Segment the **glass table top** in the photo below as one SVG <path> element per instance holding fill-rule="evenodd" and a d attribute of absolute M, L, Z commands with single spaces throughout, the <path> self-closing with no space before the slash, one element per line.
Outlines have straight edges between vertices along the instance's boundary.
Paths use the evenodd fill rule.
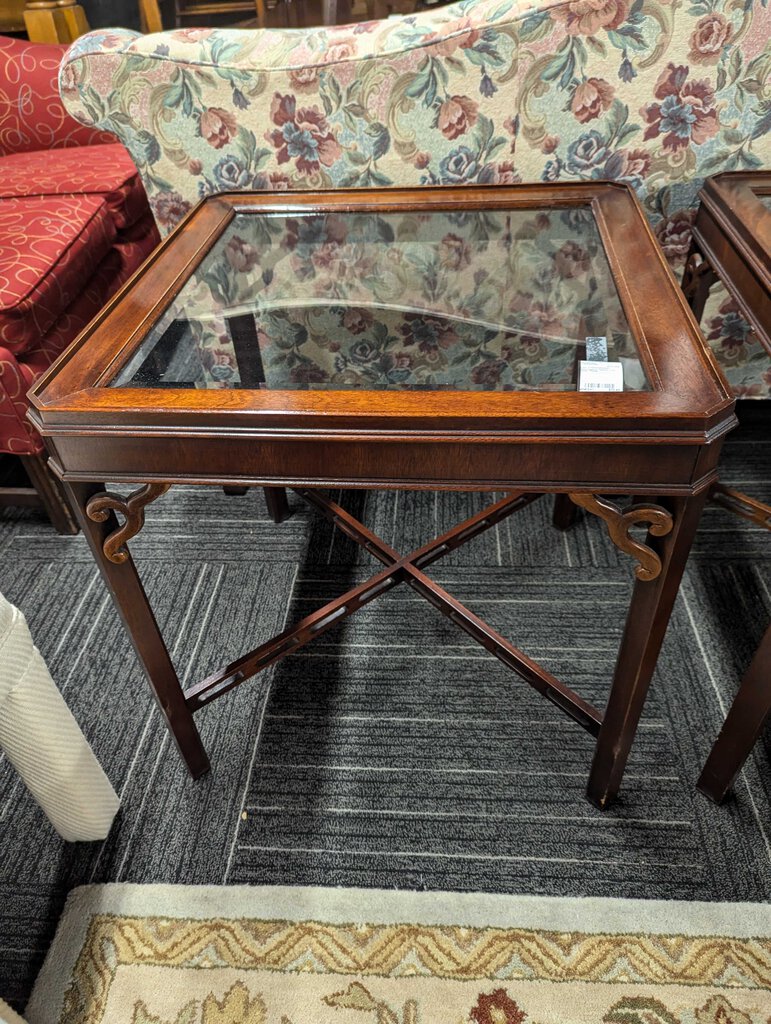
<path fill-rule="evenodd" d="M 110 383 L 111 387 L 369 390 L 576 391 L 581 359 L 621 363 L 624 390 L 649 390 L 591 209 L 586 208 L 394 212 L 237 212 L 131 358 Z"/>

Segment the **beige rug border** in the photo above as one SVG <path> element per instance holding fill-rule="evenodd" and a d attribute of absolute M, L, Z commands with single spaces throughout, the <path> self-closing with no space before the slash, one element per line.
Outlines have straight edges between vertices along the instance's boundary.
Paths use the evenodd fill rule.
<path fill-rule="evenodd" d="M 412 891 L 353 888 L 255 886 L 212 886 L 112 883 L 79 887 L 70 893 L 54 939 L 36 983 L 26 1011 L 28 1024 L 58 1024 L 62 999 L 84 941 L 90 918 L 97 914 L 175 917 L 203 920 L 216 917 L 322 921 L 329 923 L 412 924 L 518 928 L 612 934 L 641 932 L 698 936 L 714 934 L 739 938 L 771 937 L 771 903 L 723 903 L 583 897 L 567 897 Z"/>

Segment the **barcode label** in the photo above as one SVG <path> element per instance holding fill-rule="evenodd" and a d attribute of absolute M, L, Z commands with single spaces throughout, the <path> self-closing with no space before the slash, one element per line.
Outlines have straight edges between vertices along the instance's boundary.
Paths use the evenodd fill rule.
<path fill-rule="evenodd" d="M 622 363 L 581 360 L 579 366 L 578 390 L 584 392 L 614 392 L 623 391 L 623 368 Z"/>

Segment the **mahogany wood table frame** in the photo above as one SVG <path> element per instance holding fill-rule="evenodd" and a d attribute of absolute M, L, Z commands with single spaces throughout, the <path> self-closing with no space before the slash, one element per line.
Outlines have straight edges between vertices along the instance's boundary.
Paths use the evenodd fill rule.
<path fill-rule="evenodd" d="M 48 443 L 53 468 L 62 479 L 170 730 L 193 777 L 205 773 L 210 765 L 193 718 L 203 707 L 319 635 L 378 596 L 404 582 L 597 739 L 586 795 L 604 809 L 618 790 L 703 504 L 714 480 L 722 439 L 734 424 L 733 401 L 631 190 L 614 183 L 497 187 L 432 188 L 226 195 L 208 198 L 194 210 L 33 389 L 31 418 Z M 387 212 L 591 208 L 650 389 L 591 395 L 574 391 L 297 391 L 122 388 L 108 386 L 236 213 L 275 211 L 293 214 L 349 210 Z M 174 485 L 293 487 L 384 566 L 370 579 L 230 665 L 183 691 L 126 544 L 143 525 L 146 506 Z M 432 562 L 546 492 L 563 496 L 603 519 L 614 542 L 630 555 L 637 576 L 606 709 L 596 709 L 445 592 L 426 572 Z M 507 496 L 417 551 L 400 555 L 316 489 L 328 487 L 503 491 Z M 102 480 L 141 485 L 127 500 L 104 492 Z M 632 507 L 623 509 L 611 496 L 635 494 Z M 631 537 L 630 526 L 648 526 L 645 540 Z"/>
<path fill-rule="evenodd" d="M 737 304 L 741 313 L 771 358 L 771 198 L 771 171 L 737 171 L 719 174 L 707 179 L 699 195 L 700 203 L 693 229 L 693 237 L 682 280 L 682 288 L 697 319 L 701 321 L 711 287 L 720 279 Z M 771 530 L 771 508 L 741 492 L 716 483 L 710 498 L 716 503 L 760 526 Z"/>
<path fill-rule="evenodd" d="M 745 171 L 720 174 L 708 179 L 700 195 L 700 205 L 694 226 L 693 240 L 683 279 L 683 289 L 696 316 L 700 321 L 712 285 L 721 280 L 771 357 L 771 171 Z M 769 626 L 742 681 L 729 713 L 697 783 L 697 789 L 719 804 L 725 798 L 771 713 L 771 630 Z M 771 507 L 741 492 L 715 482 L 710 495 L 713 502 L 767 530 L 771 530 Z"/>
<path fill-rule="evenodd" d="M 714 802 L 720 803 L 724 800 L 771 716 L 771 623 L 767 628 L 744 676 L 734 700 L 697 783 L 697 788 Z"/>

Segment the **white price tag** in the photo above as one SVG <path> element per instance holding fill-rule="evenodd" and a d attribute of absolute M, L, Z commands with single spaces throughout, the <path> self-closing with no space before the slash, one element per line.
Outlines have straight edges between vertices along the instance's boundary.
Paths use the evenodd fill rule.
<path fill-rule="evenodd" d="M 623 367 L 621 363 L 615 362 L 601 362 L 582 360 L 579 363 L 579 373 L 578 390 L 584 392 L 618 392 L 623 391 Z"/>

